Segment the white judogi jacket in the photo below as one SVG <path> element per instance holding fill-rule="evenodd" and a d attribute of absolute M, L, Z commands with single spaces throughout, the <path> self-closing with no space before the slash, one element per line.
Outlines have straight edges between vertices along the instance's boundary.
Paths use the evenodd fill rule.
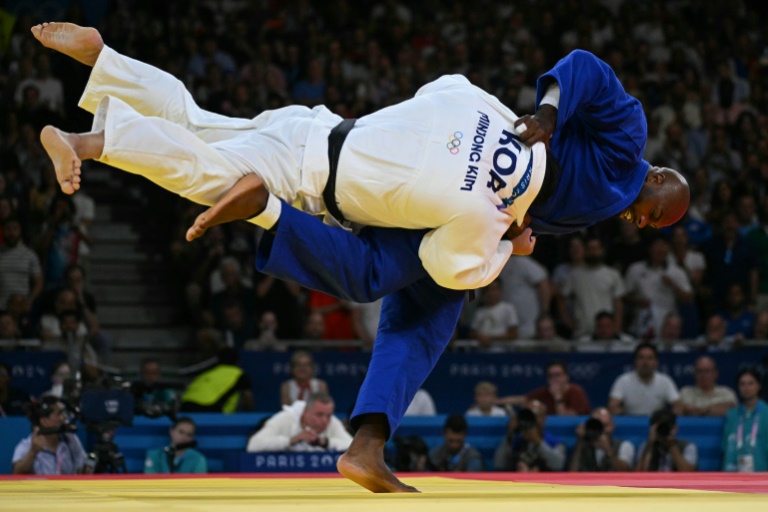
<path fill-rule="evenodd" d="M 529 206 L 541 188 L 546 160 L 544 144 L 537 144 L 532 149 L 522 144 L 515 133 L 514 122 L 519 118 L 495 97 L 474 86 L 462 75 L 444 76 L 422 87 L 414 98 L 361 118 L 349 134 L 341 152 L 335 196 L 342 214 L 349 220 L 367 225 L 421 229 L 434 228 L 423 239 L 419 252 L 424 267 L 438 284 L 452 289 L 471 289 L 485 286 L 495 279 L 512 253 L 512 242 L 500 240 L 513 221 L 521 222 Z"/>
<path fill-rule="evenodd" d="M 542 185 L 546 156 L 542 143 L 529 149 L 514 138 L 516 115 L 497 100 L 458 75 L 445 76 L 421 88 L 414 98 L 359 119 L 341 150 L 335 197 L 344 216 L 355 224 L 432 230 L 424 238 L 418 252 L 425 268 L 438 284 L 455 290 L 483 287 L 496 278 L 511 254 L 512 242 L 500 240 L 514 220 L 520 221 Z M 93 131 L 104 130 L 105 147 L 99 161 L 145 177 L 163 187 L 200 204 L 213 205 L 243 176 L 251 172 L 261 176 L 272 193 L 289 203 L 300 199 L 306 212 L 318 214 L 326 210 L 321 196 L 328 177 L 327 139 L 331 129 L 342 120 L 324 107 L 292 106 L 265 112 L 253 119 L 230 118 L 202 110 L 179 81 L 167 73 L 103 47 L 79 105 L 94 114 Z"/>

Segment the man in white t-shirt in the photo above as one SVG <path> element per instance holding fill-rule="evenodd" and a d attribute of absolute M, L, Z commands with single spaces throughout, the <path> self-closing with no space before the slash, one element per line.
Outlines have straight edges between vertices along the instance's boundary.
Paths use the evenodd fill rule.
<path fill-rule="evenodd" d="M 628 293 L 625 299 L 636 307 L 635 322 L 635 335 L 639 337 L 655 337 L 661 330 L 663 322 L 667 315 L 677 310 L 679 303 L 689 303 L 693 301 L 693 290 L 687 276 L 683 270 L 675 264 L 670 264 L 666 261 L 669 254 L 669 244 L 666 239 L 659 237 L 651 244 L 649 252 L 649 259 L 632 264 L 627 270 L 626 281 Z"/>
<path fill-rule="evenodd" d="M 573 337 L 578 338 L 589 335 L 593 332 L 595 316 L 603 310 L 613 314 L 616 331 L 622 331 L 622 322 L 623 310 L 622 298 L 625 292 L 624 282 L 619 272 L 603 263 L 604 253 L 603 244 L 599 238 L 594 237 L 586 240 L 584 261 L 585 265 L 574 267 L 562 284 L 558 298 L 561 302 L 569 298 L 573 300 L 574 318 L 570 318 L 568 309 L 561 304 L 560 311 L 564 318 L 564 322 L 573 329 Z"/>
<path fill-rule="evenodd" d="M 719 416 L 724 417 L 729 409 L 737 405 L 737 398 L 733 390 L 725 386 L 717 385 L 718 371 L 714 360 L 708 356 L 701 356 L 696 360 L 694 368 L 695 376 L 695 385 L 683 387 L 680 394 L 683 407 L 683 411 L 686 416 Z"/>
<path fill-rule="evenodd" d="M 489 349 L 493 341 L 508 341 L 516 339 L 518 334 L 518 317 L 515 306 L 508 302 L 502 300 L 503 290 L 502 278 L 498 278 L 483 290 L 483 297 L 484 305 L 476 309 L 471 325 L 470 337 L 479 341 L 480 347 L 484 349 Z"/>
<path fill-rule="evenodd" d="M 533 339 L 535 335 L 537 318 L 543 313 L 548 313 L 551 297 L 551 289 L 546 268 L 531 257 L 525 256 L 519 256 L 508 260 L 501 272 L 500 277 L 504 282 L 502 300 L 514 306 L 518 319 L 517 335 L 520 339 Z"/>
<path fill-rule="evenodd" d="M 415 394 L 413 399 L 407 409 L 404 415 L 407 416 L 435 416 L 437 413 L 435 404 L 433 399 L 429 392 L 423 388 L 420 388 Z"/>
<path fill-rule="evenodd" d="M 634 358 L 635 370 L 623 374 L 616 379 L 610 390 L 608 408 L 612 415 L 649 416 L 658 410 L 670 406 L 679 416 L 682 411 L 682 405 L 677 387 L 673 380 L 668 376 L 657 371 L 658 365 L 658 352 L 654 345 L 647 343 L 640 343 L 634 351 Z"/>

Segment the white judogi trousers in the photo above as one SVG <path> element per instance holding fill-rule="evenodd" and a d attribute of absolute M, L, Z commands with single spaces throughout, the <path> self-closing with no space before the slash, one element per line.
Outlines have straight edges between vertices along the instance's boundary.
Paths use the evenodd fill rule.
<path fill-rule="evenodd" d="M 327 138 L 330 129 L 343 119 L 322 107 L 292 106 L 264 113 L 253 119 L 231 118 L 203 110 L 194 101 L 182 82 L 164 71 L 122 55 L 105 45 L 93 69 L 79 106 L 94 114 L 93 131 L 104 131 L 104 149 L 99 161 L 120 169 L 143 176 L 160 186 L 199 204 L 213 205 L 241 178 L 248 173 L 258 173 L 272 193 L 290 203 L 301 198 L 305 211 L 316 214 L 325 210 L 321 195 L 328 175 Z"/>

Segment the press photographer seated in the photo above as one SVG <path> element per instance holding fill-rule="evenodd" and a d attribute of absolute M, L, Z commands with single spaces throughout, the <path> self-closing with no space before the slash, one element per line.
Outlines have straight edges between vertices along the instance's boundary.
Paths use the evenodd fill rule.
<path fill-rule="evenodd" d="M 193 420 L 187 417 L 182 417 L 175 421 L 169 432 L 170 444 L 163 448 L 149 450 L 146 456 L 144 470 L 144 474 L 169 473 L 208 473 L 207 462 L 205 455 L 194 449 L 198 444 L 194 439 L 196 430 L 196 426 Z"/>
<path fill-rule="evenodd" d="M 676 438 L 678 427 L 676 421 L 676 415 L 671 411 L 663 409 L 655 411 L 650 420 L 650 427 L 647 441 L 642 444 L 639 450 L 641 454 L 636 467 L 636 471 L 665 472 L 663 471 L 684 472 L 696 471 L 698 462 L 698 449 L 694 443 Z"/>
<path fill-rule="evenodd" d="M 60 475 L 81 473 L 85 472 L 86 454 L 80 441 L 74 434 L 63 432 L 67 417 L 63 405 L 57 397 L 47 396 L 38 401 L 29 405 L 29 416 L 33 426 L 33 431 L 29 436 L 21 440 L 15 448 L 12 460 L 14 474 Z"/>
<path fill-rule="evenodd" d="M 508 421 L 506 438 L 498 445 L 494 455 L 494 470 L 527 472 L 534 471 L 561 471 L 565 468 L 566 452 L 566 446 L 560 439 L 545 430 L 546 414 L 546 406 L 537 400 L 528 402 L 527 408 L 522 409 Z"/>
<path fill-rule="evenodd" d="M 630 442 L 617 439 L 612 436 L 615 426 L 610 412 L 605 408 L 601 407 L 594 410 L 590 418 L 585 422 L 580 424 L 576 430 L 577 441 L 569 467 L 569 471 L 588 472 L 630 471 L 635 455 L 635 446 Z"/>

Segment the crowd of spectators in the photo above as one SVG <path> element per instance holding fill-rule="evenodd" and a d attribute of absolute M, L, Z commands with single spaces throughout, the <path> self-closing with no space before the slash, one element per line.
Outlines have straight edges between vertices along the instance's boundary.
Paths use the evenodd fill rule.
<path fill-rule="evenodd" d="M 446 73 L 461 73 L 521 114 L 533 112 L 536 77 L 574 47 L 593 51 L 611 65 L 627 90 L 641 100 L 650 125 L 646 159 L 682 170 L 692 186 L 692 205 L 686 217 L 673 228 L 650 234 L 616 218 L 574 236 L 542 237 L 532 258 L 512 258 L 493 287 L 465 309 L 456 337 L 476 339 L 480 349 L 507 349 L 518 339 L 571 340 L 569 347 L 632 349 L 636 341 L 651 341 L 670 349 L 674 339 L 696 340 L 696 345 L 709 351 L 730 349 L 765 333 L 768 317 L 768 124 L 766 86 L 768 51 L 761 29 L 762 12 L 746 0 L 727 5 L 714 1 L 643 2 L 614 0 L 520 2 L 510 5 L 481 0 L 470 7 L 461 2 L 408 4 L 394 0 L 375 2 L 270 2 L 216 1 L 164 2 L 113 0 L 99 20 L 74 1 L 61 16 L 76 23 L 97 25 L 107 43 L 123 53 L 162 68 L 182 80 L 200 106 L 226 115 L 248 117 L 289 104 L 324 105 L 345 117 L 359 117 L 412 96 L 421 85 Z M 75 264 L 82 274 L 90 267 L 88 230 L 95 211 L 86 186 L 70 199 L 59 194 L 53 170 L 36 137 L 43 125 L 51 122 L 69 129 L 87 130 L 89 117 L 75 107 L 89 70 L 38 45 L 28 33 L 39 12 L 20 12 L 2 49 L 0 147 L 1 255 L 0 308 L 10 313 L 7 336 L 57 336 L 57 301 L 44 296 L 59 288 L 75 291 L 79 334 L 88 333 L 99 357 L 108 358 L 108 337 L 99 330 L 93 298 L 64 277 Z M 242 222 L 214 228 L 200 241 L 189 245 L 182 234 L 201 208 L 177 198 L 149 203 L 147 215 L 165 217 L 176 287 L 202 358 L 224 347 L 285 350 L 284 339 L 361 340 L 353 346 L 371 347 L 380 305 L 351 304 L 262 275 L 253 270 L 254 228 Z"/>

